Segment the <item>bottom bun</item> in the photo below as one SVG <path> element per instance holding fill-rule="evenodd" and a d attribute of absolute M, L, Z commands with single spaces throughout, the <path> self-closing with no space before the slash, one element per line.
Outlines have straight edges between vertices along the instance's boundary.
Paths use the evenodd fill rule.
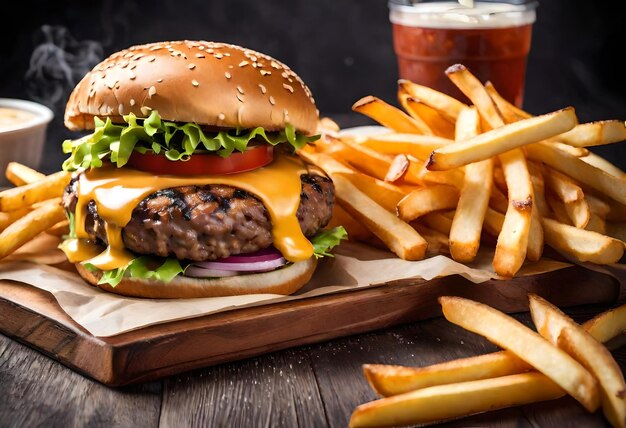
<path fill-rule="evenodd" d="M 250 294 L 275 294 L 288 295 L 294 293 L 310 280 L 317 266 L 317 260 L 313 257 L 305 261 L 294 263 L 274 271 L 219 278 L 195 278 L 179 275 L 169 282 L 124 277 L 119 284 L 114 287 L 108 284 L 97 284 L 102 275 L 101 271 L 90 271 L 80 264 L 75 265 L 80 276 L 89 283 L 106 291 L 132 297 L 155 298 L 188 298 L 228 296 Z"/>

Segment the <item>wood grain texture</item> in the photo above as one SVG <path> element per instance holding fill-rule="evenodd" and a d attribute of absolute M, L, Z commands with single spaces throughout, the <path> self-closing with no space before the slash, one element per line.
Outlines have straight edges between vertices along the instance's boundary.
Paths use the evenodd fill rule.
<path fill-rule="evenodd" d="M 495 346 L 484 339 L 460 328 L 441 317 L 267 354 L 261 356 L 200 369 L 139 385 L 110 389 L 54 362 L 49 358 L 0 334 L 0 427 L 24 426 L 161 427 L 245 426 L 250 427 L 299 426 L 310 427 L 346 427 L 351 413 L 357 405 L 376 398 L 363 376 L 360 366 L 365 363 L 388 363 L 421 366 L 496 350 Z M 609 427 L 600 413 L 589 414 L 573 399 L 567 398 L 486 413 L 438 425 L 444 427 Z M 579 305 L 565 310 L 580 323 L 617 304 Z M 626 370 L 626 346 L 612 352 L 622 369 Z M 527 312 L 513 316 L 527 325 L 533 325 Z"/>
<path fill-rule="evenodd" d="M 203 367 L 246 358 L 299 345 L 316 343 L 338 337 L 360 333 L 439 316 L 441 312 L 437 299 L 440 295 L 456 295 L 470 298 L 489 304 L 506 312 L 527 311 L 527 292 L 534 292 L 560 306 L 566 307 L 582 303 L 614 302 L 620 293 L 620 284 L 613 277 L 577 267 L 572 267 L 541 275 L 474 284 L 458 276 L 452 276 L 430 280 L 398 281 L 381 286 L 294 301 L 235 310 L 212 315 L 156 325 L 107 338 L 94 337 L 71 320 L 48 293 L 19 283 L 0 281 L 0 331 L 42 351 L 66 365 L 107 385 L 121 385 L 142 382 Z"/>

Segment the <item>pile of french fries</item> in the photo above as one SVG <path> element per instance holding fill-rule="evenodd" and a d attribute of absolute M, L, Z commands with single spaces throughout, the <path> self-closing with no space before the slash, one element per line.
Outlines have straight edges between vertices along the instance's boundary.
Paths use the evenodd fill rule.
<path fill-rule="evenodd" d="M 608 422 L 615 427 L 626 427 L 626 384 L 620 368 L 604 344 L 626 331 L 626 305 L 603 313 L 580 326 L 554 305 L 533 293 L 529 297 L 531 314 L 536 330 L 531 329 L 510 316 L 484 304 L 458 297 L 441 297 L 439 301 L 447 320 L 484 337 L 504 349 L 494 353 L 450 361 L 425 367 L 413 367 L 379 364 L 368 364 L 363 366 L 365 376 L 372 388 L 383 398 L 360 405 L 352 412 L 350 427 L 392 426 L 429 424 L 503 408 L 556 399 L 568 394 L 577 400 L 591 413 L 601 408 Z"/>
<path fill-rule="evenodd" d="M 335 182 L 338 203 L 331 224 L 345 226 L 351 239 L 383 246 L 405 260 L 419 260 L 431 254 L 443 253 L 462 263 L 473 262 L 482 244 L 494 248 L 493 269 L 504 278 L 514 277 L 525 261 L 538 261 L 547 245 L 572 262 L 617 263 L 623 256 L 626 237 L 626 173 L 586 147 L 626 141 L 626 125 L 621 119 L 579 123 L 573 107 L 534 116 L 505 100 L 489 81 L 484 84 L 463 65 L 458 64 L 446 70 L 446 75 L 471 101 L 471 105 L 430 88 L 405 80 L 399 80 L 398 97 L 402 110 L 374 96 L 366 96 L 353 104 L 353 110 L 371 118 L 389 131 L 367 135 L 344 134 L 329 117 L 320 122 L 321 140 L 299 151 L 301 157 L 323 169 Z"/>
<path fill-rule="evenodd" d="M 61 197 L 65 188 L 70 180 L 70 173 L 62 171 L 45 175 L 22 164 L 15 162 L 10 162 L 5 170 L 6 178 L 16 186 L 0 191 L 0 261 L 10 255 L 43 232 L 60 236 L 69 232 L 68 221 L 64 210 L 61 204 Z"/>

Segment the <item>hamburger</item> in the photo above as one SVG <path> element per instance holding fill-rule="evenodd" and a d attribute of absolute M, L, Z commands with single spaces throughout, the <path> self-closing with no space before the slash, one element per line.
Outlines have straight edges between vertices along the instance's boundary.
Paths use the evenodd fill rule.
<path fill-rule="evenodd" d="M 273 57 L 239 46 L 213 42 L 184 40 L 137 45 L 113 54 L 89 71 L 70 94 L 63 121 L 71 131 L 87 131 L 81 138 L 63 142 L 63 152 L 68 154 L 62 169 L 74 172 L 62 198 L 70 223 L 70 233 L 60 246 L 86 282 L 110 292 L 137 297 L 162 298 L 206 297 L 264 293 L 292 294 L 310 280 L 320 258 L 345 237 L 343 228 L 327 229 L 334 203 L 333 183 L 322 171 L 302 162 L 296 151 L 316 139 L 319 114 L 310 91 L 297 74 Z"/>

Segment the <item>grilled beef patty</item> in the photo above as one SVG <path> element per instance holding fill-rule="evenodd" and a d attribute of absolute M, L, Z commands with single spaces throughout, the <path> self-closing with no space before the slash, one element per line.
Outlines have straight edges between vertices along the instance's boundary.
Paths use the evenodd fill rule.
<path fill-rule="evenodd" d="M 123 228 L 123 239 L 127 248 L 136 253 L 198 261 L 219 259 L 234 254 L 253 252 L 272 245 L 271 222 L 267 210 L 259 199 L 246 191 L 225 185 L 205 185 L 201 186 L 186 186 L 160 190 L 144 198 L 133 211 L 130 222 Z M 334 198 L 334 187 L 329 178 L 317 175 L 306 174 L 301 176 L 302 188 L 297 216 L 301 228 L 306 237 L 314 235 L 330 221 Z M 85 228 L 91 239 L 106 243 L 104 221 L 99 217 L 95 201 L 89 201 Z M 78 177 L 74 177 L 65 190 L 62 203 L 67 211 L 76 212 Z"/>

